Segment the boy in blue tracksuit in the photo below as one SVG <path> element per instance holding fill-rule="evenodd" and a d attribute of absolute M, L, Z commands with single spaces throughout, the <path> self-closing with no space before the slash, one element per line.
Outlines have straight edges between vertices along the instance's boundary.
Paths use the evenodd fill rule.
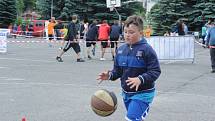
<path fill-rule="evenodd" d="M 124 33 L 124 37 L 126 42 L 127 43 L 118 48 L 116 53 L 116 57 L 114 61 L 114 67 L 112 71 L 103 72 L 99 74 L 98 80 L 100 80 L 100 84 L 103 80 L 117 80 L 119 77 L 121 81 L 122 94 L 125 106 L 127 110 L 126 121 L 143 121 L 148 113 L 149 109 L 149 105 L 152 101 L 154 97 L 155 93 L 155 82 L 158 78 L 161 72 L 160 66 L 155 52 L 142 36 L 143 28 L 143 20 L 138 16 L 133 15 L 127 18 L 125 22 Z"/>

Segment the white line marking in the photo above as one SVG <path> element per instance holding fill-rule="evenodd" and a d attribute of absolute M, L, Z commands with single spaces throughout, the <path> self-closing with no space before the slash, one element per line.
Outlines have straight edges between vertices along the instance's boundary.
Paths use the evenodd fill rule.
<path fill-rule="evenodd" d="M 7 67 L 0 67 L 0 69 L 5 69 L 9 67 Z"/>
<path fill-rule="evenodd" d="M 1 85 L 22 85 L 37 86 L 71 86 L 81 88 L 87 89 L 88 88 L 111 88 L 113 89 L 118 88 L 118 84 L 117 86 L 112 86 L 106 85 L 108 86 L 100 85 L 99 84 L 94 86 L 92 85 L 81 85 L 81 86 L 76 84 L 66 83 L 61 84 L 57 83 L 39 83 L 41 82 L 36 83 L 30 82 L 31 83 L 19 82 L 12 82 L 14 83 L 10 82 L 12 83 L 3 82 L 1 83 L 0 84 Z"/>
<path fill-rule="evenodd" d="M 27 61 L 40 62 L 47 62 L 45 63 L 57 62 L 53 60 L 54 61 L 41 60 L 36 60 L 26 59 L 12 58 L 0 58 L 0 60 L 9 60 L 22 61 Z"/>
<path fill-rule="evenodd" d="M 3 80 L 14 81 L 24 81 L 26 79 L 16 78 L 8 78 Z"/>
<path fill-rule="evenodd" d="M 24 81 L 26 79 L 18 78 L 14 78 L 4 77 L 0 77 L 1 80 L 14 81 Z"/>
<path fill-rule="evenodd" d="M 8 77 L 0 77 L 0 79 L 4 79 Z"/>

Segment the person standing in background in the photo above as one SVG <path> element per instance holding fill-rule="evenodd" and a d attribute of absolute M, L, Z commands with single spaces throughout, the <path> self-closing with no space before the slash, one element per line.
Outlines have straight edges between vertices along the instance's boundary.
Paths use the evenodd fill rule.
<path fill-rule="evenodd" d="M 208 34 L 206 38 L 206 46 L 210 48 L 211 63 L 211 67 L 212 67 L 211 73 L 215 73 L 215 27 L 214 22 L 211 23 L 211 27 L 208 31 Z"/>
<path fill-rule="evenodd" d="M 66 37 L 65 36 L 65 41 L 67 41 L 66 45 L 65 46 L 61 52 L 56 58 L 57 61 L 59 62 L 63 62 L 62 58 L 61 58 L 64 53 L 66 52 L 72 47 L 75 52 L 77 56 L 76 59 L 77 57 L 77 62 L 84 62 L 86 61 L 82 59 L 80 53 L 81 51 L 80 46 L 78 40 L 78 29 L 75 27 L 79 27 L 77 25 L 78 17 L 75 15 L 72 16 L 72 21 L 73 22 L 69 23 L 68 27 L 68 31 Z"/>
<path fill-rule="evenodd" d="M 92 24 L 91 23 L 88 29 L 88 31 L 86 35 L 86 40 L 87 54 L 88 59 L 92 59 L 91 54 L 90 56 L 90 51 L 92 51 L 92 53 L 95 57 L 95 48 L 98 35 L 98 31 L 97 22 L 98 24 L 97 20 L 94 20 Z M 92 47 L 93 44 L 93 49 Z"/>
<path fill-rule="evenodd" d="M 108 47 L 108 43 L 110 31 L 110 27 L 107 22 L 108 21 L 104 20 L 103 21 L 99 28 L 98 33 L 98 40 L 101 41 L 101 51 L 102 51 L 100 60 L 102 61 L 106 60 L 104 57 L 105 52 L 107 47 Z"/>
<path fill-rule="evenodd" d="M 170 36 L 170 34 L 168 30 L 164 33 L 164 36 Z"/>
<path fill-rule="evenodd" d="M 114 60 L 115 54 L 115 50 L 117 50 L 119 41 L 120 34 L 122 33 L 121 27 L 118 25 L 118 21 L 116 20 L 115 20 L 113 25 L 111 26 L 110 33 L 111 48 L 112 58 L 112 60 Z"/>
<path fill-rule="evenodd" d="M 17 30 L 18 28 L 16 23 L 15 23 L 12 28 L 12 34 L 15 39 L 16 39 L 17 35 Z"/>
<path fill-rule="evenodd" d="M 54 30 L 56 34 L 57 40 L 61 40 L 62 39 L 61 36 L 62 36 L 61 29 L 65 28 L 64 27 L 61 20 L 58 20 L 58 23 L 56 25 L 55 23 Z"/>
<path fill-rule="evenodd" d="M 147 27 L 144 33 L 145 37 L 148 38 L 150 37 L 152 32 L 151 27 L 150 25 L 147 25 Z"/>
<path fill-rule="evenodd" d="M 179 26 L 176 28 L 178 28 L 177 32 L 179 36 L 181 36 L 185 35 L 185 30 L 184 32 L 185 28 L 184 30 L 184 24 L 182 20 L 180 20 L 177 26 Z"/>
<path fill-rule="evenodd" d="M 202 33 L 202 42 L 204 48 L 205 46 L 205 39 L 207 32 L 206 34 L 207 29 L 205 25 L 202 27 L 201 35 Z"/>
<path fill-rule="evenodd" d="M 188 27 L 183 21 L 183 26 L 185 35 L 187 35 L 189 30 L 188 31 Z"/>
<path fill-rule="evenodd" d="M 54 38 L 54 27 L 56 24 L 55 18 L 53 16 L 50 20 L 50 22 L 48 24 L 48 30 L 49 44 L 48 43 L 49 47 L 52 47 L 51 43 Z"/>
<path fill-rule="evenodd" d="M 45 35 L 47 42 L 49 40 L 48 33 L 48 28 L 49 20 L 46 20 L 45 23 L 45 34 L 44 37 Z"/>
<path fill-rule="evenodd" d="M 87 34 L 89 24 L 87 20 L 82 20 L 84 21 L 81 21 L 79 30 L 80 32 L 80 39 L 79 44 L 81 48 L 81 53 L 82 57 L 86 58 L 87 57 L 86 53 L 87 55 L 86 48 L 86 32 Z"/>
<path fill-rule="evenodd" d="M 58 49 L 62 50 L 65 42 L 65 39 L 64 39 L 67 35 L 68 29 L 66 28 L 69 28 L 64 26 L 62 30 L 61 28 L 62 38 L 63 38 L 61 43 L 61 47 Z"/>

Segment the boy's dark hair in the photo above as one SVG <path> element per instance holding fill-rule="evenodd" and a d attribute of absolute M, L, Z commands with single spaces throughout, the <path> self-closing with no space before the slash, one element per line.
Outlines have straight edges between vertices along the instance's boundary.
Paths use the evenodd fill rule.
<path fill-rule="evenodd" d="M 118 20 L 114 20 L 114 24 L 117 24 L 118 26 Z"/>
<path fill-rule="evenodd" d="M 133 16 L 129 16 L 126 20 L 125 23 L 125 27 L 129 27 L 129 25 L 133 24 L 137 26 L 141 32 L 143 29 L 143 25 L 144 25 L 143 21 L 141 17 L 136 15 L 131 15 Z"/>
<path fill-rule="evenodd" d="M 78 19 L 77 15 L 72 15 L 72 20 L 77 20 Z"/>
<path fill-rule="evenodd" d="M 103 20 L 102 23 L 107 23 L 107 20 Z"/>
<path fill-rule="evenodd" d="M 93 20 L 93 23 L 96 24 L 98 23 L 98 20 L 94 19 L 96 20 Z"/>

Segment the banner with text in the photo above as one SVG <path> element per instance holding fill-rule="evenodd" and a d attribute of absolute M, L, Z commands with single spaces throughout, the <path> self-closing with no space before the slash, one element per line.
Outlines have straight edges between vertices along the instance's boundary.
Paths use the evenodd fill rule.
<path fill-rule="evenodd" d="M 7 35 L 9 34 L 10 30 L 8 29 L 0 29 L 0 53 L 6 53 L 7 51 L 7 44 L 6 39 L 7 41 Z"/>

